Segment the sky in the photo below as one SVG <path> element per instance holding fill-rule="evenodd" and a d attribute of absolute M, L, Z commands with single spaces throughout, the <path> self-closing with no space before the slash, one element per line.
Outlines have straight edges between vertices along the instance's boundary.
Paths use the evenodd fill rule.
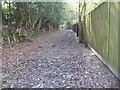
<path fill-rule="evenodd" d="M 9 1 L 22 2 L 27 2 L 31 1 L 36 2 L 78 2 L 79 0 L 1 0 L 4 1 Z M 87 2 L 95 2 L 106 1 L 104 0 L 80 0 L 82 2 L 86 1 Z M 117 1 L 119 0 L 115 0 L 113 1 Z"/>

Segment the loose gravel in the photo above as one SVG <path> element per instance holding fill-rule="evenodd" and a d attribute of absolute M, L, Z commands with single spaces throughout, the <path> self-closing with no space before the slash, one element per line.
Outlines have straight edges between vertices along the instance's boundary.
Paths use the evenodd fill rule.
<path fill-rule="evenodd" d="M 83 44 L 78 43 L 78 37 L 77 39 L 75 33 L 69 30 L 60 30 L 62 31 L 49 32 L 51 33 L 44 34 L 36 38 L 35 38 L 33 42 L 24 42 L 19 44 L 18 46 L 9 48 L 4 48 L 3 50 L 2 71 L 3 76 L 2 79 L 2 88 L 117 88 L 118 86 L 119 81 L 118 80 L 109 70 L 94 54 L 90 49 Z"/>

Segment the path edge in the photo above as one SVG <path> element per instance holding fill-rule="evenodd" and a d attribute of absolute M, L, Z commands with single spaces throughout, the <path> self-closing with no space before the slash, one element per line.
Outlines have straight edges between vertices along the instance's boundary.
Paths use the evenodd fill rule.
<path fill-rule="evenodd" d="M 94 50 L 96 49 L 93 49 L 88 43 L 88 48 L 95 54 L 104 65 L 113 73 L 115 77 L 117 77 L 118 80 L 120 80 L 120 73 L 116 70 L 108 63 L 106 61 L 101 55 L 97 53 L 98 52 Z"/>

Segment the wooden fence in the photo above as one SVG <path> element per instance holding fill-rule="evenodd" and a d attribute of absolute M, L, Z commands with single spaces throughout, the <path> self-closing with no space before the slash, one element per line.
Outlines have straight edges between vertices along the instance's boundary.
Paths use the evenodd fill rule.
<path fill-rule="evenodd" d="M 86 30 L 84 30 L 84 36 L 85 40 L 92 49 L 96 54 L 109 68 L 119 79 L 120 67 L 120 48 L 119 50 L 120 37 L 117 36 L 120 34 L 120 2 L 105 2 L 103 3 L 87 15 L 86 20 Z"/>

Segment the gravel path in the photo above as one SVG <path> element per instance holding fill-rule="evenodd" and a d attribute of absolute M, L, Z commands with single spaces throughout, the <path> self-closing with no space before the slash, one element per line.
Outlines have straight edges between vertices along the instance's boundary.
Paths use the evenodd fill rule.
<path fill-rule="evenodd" d="M 92 53 L 90 49 L 86 47 L 85 48 L 83 44 L 78 43 L 78 39 L 75 37 L 75 33 L 69 30 L 64 30 L 66 31 L 57 31 L 45 34 L 39 37 L 35 38 L 33 42 L 26 42 L 22 43 L 15 47 L 11 48 L 4 48 L 3 51 L 2 74 L 3 72 L 2 87 L 5 88 L 13 87 L 22 88 L 57 88 L 61 87 L 70 88 L 114 88 L 118 87 L 118 81 L 116 77 L 110 72 L 108 68 L 106 68 L 96 56 Z"/>

